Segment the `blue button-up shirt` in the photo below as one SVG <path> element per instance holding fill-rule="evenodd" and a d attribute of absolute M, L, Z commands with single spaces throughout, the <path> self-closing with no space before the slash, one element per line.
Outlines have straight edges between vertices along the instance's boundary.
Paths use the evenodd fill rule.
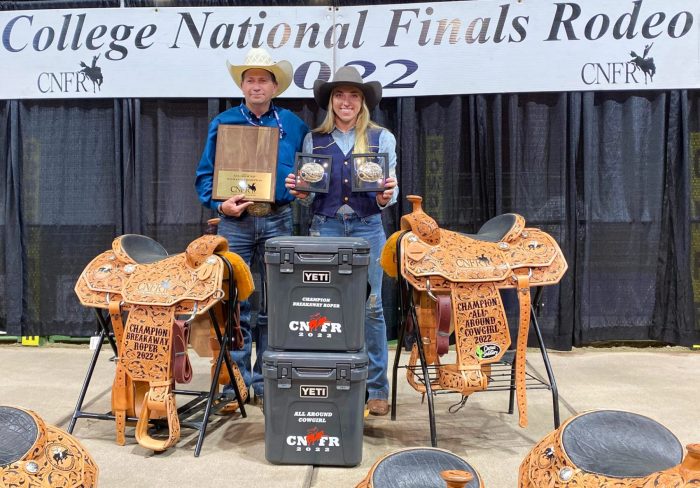
<path fill-rule="evenodd" d="M 387 153 L 389 160 L 389 177 L 396 178 L 397 157 L 396 156 L 396 140 L 394 135 L 386 129 L 382 129 L 379 138 L 379 153 Z M 351 128 L 347 133 L 335 128 L 331 134 L 336 144 L 344 154 L 349 154 L 355 143 L 355 128 Z M 303 148 L 304 153 L 313 153 L 313 138 L 311 132 L 304 137 Z M 398 202 L 399 188 L 397 184 L 391 199 L 385 206 L 378 206 L 383 209 Z M 308 197 L 299 201 L 305 205 L 309 205 L 313 202 L 314 193 Z M 352 210 L 347 205 L 343 205 L 343 202 L 338 202 L 341 211 L 346 213 Z"/>
<path fill-rule="evenodd" d="M 207 141 L 201 158 L 196 171 L 195 186 L 200 202 L 205 206 L 215 210 L 220 202 L 212 200 L 212 196 L 214 165 L 218 128 L 219 124 L 236 125 L 259 125 L 267 127 L 279 127 L 278 122 L 272 108 L 258 119 L 243 103 L 239 106 L 233 107 L 214 118 L 209 126 Z M 293 197 L 285 186 L 284 181 L 287 175 L 293 172 L 295 153 L 301 150 L 303 138 L 308 132 L 308 127 L 300 118 L 288 110 L 275 107 L 279 118 L 280 128 L 283 135 L 279 141 L 275 190 L 275 202 L 279 205 L 291 202 Z"/>

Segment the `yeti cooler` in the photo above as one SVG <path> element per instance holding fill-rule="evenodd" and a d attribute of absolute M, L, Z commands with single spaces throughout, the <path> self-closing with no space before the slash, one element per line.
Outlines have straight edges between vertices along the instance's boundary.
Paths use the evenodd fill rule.
<path fill-rule="evenodd" d="M 267 268 L 268 306 L 268 346 L 274 349 L 291 350 L 338 351 L 357 351 L 364 347 L 364 320 L 368 281 L 368 269 L 370 258 L 368 241 L 360 238 L 302 237 L 279 237 L 266 241 L 265 261 Z"/>
<path fill-rule="evenodd" d="M 263 354 L 265 433 L 265 456 L 270 463 L 287 464 L 355 466 L 362 461 L 364 406 L 368 359 L 366 353 L 304 352 L 268 351 Z"/>

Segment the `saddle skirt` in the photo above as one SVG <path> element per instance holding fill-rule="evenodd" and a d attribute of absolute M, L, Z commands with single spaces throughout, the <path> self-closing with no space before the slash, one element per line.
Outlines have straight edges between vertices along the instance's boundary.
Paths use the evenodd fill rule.
<path fill-rule="evenodd" d="M 125 311 L 136 305 L 175 307 L 174 311 L 176 315 L 202 314 L 222 298 L 221 284 L 223 273 L 223 261 L 214 253 L 228 251 L 227 241 L 219 236 L 203 236 L 192 242 L 184 253 L 171 256 L 163 249 L 160 255 L 153 253 L 136 253 L 133 257 L 124 246 L 125 242 L 131 245 L 141 239 L 153 241 L 145 236 L 123 235 L 113 241 L 112 250 L 100 254 L 89 263 L 79 277 L 75 290 L 82 304 L 88 307 L 108 309 L 110 301 L 122 301 Z"/>
<path fill-rule="evenodd" d="M 388 275 L 396 276 L 400 273 L 413 290 L 413 301 L 427 364 L 437 364 L 437 382 L 430 383 L 434 390 L 446 389 L 467 395 L 488 387 L 489 364 L 500 360 L 512 344 L 507 319 L 499 289 L 517 288 L 519 302 L 519 329 L 516 359 L 516 385 L 521 426 L 527 424 L 525 398 L 525 355 L 530 319 L 530 287 L 557 284 L 567 269 L 567 263 L 557 243 L 550 235 L 536 228 L 525 228 L 525 218 L 516 214 L 504 214 L 491 219 L 473 236 L 439 228 L 436 222 L 421 209 L 421 197 L 409 196 L 414 211 L 401 219 L 401 230 L 389 238 L 383 250 L 381 262 Z M 439 357 L 448 352 L 448 339 L 451 331 L 456 335 L 456 364 L 441 364 Z M 425 385 L 415 378 L 414 367 L 407 368 L 408 382 L 420 392 L 425 393 Z M 415 366 L 419 352 L 414 344 L 410 365 Z"/>
<path fill-rule="evenodd" d="M 91 488 L 97 485 L 99 470 L 90 454 L 75 438 L 58 428 L 45 423 L 42 418 L 32 411 L 10 406 L 0 406 L 0 487 L 27 488 L 53 487 L 58 488 Z"/>
<path fill-rule="evenodd" d="M 567 419 L 560 427 L 543 438 L 530 452 L 520 465 L 518 488 L 563 488 L 568 486 L 595 487 L 644 488 L 656 487 L 671 488 L 700 488 L 700 444 L 688 444 L 685 460 L 681 443 L 667 428 L 650 418 L 629 412 L 613 410 L 599 410 L 582 413 Z"/>
<path fill-rule="evenodd" d="M 164 450 L 176 443 L 180 434 L 179 422 L 173 390 L 175 380 L 186 383 L 191 377 L 191 368 L 187 354 L 187 323 L 193 318 L 206 312 L 226 296 L 222 288 L 224 264 L 218 253 L 229 254 L 227 241 L 221 236 L 205 235 L 190 243 L 184 253 L 170 256 L 160 244 L 145 236 L 129 234 L 115 238 L 111 250 L 100 254 L 89 263 L 78 279 L 75 290 L 82 304 L 89 307 L 108 309 L 117 345 L 119 358 L 112 391 L 112 407 L 116 422 L 117 443 L 123 446 L 126 416 L 138 416 L 135 439 L 144 447 L 158 451 Z M 169 433 L 167 440 L 155 440 L 148 433 L 149 418 L 167 418 Z M 123 312 L 128 312 L 127 324 L 123 323 Z M 187 320 L 177 320 L 177 316 L 188 316 Z"/>

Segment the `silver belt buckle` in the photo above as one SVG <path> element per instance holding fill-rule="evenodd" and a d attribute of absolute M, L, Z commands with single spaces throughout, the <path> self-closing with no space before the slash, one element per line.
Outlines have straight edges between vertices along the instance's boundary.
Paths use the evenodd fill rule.
<path fill-rule="evenodd" d="M 256 217 L 263 217 L 269 215 L 272 211 L 272 206 L 270 203 L 262 202 L 255 202 L 247 208 L 248 213 Z"/>

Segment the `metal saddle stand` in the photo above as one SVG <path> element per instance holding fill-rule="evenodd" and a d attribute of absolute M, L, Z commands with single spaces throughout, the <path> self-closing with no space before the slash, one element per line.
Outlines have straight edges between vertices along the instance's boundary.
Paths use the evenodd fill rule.
<path fill-rule="evenodd" d="M 433 395 L 455 393 L 448 391 L 433 391 L 431 385 L 437 374 L 437 366 L 426 364 L 423 346 L 420 340 L 420 330 L 415 326 L 412 331 L 407 333 L 406 328 L 408 314 L 412 314 L 414 323 L 418 323 L 413 299 L 409 298 L 407 303 L 403 292 L 400 292 L 399 307 L 400 312 L 399 316 L 397 346 L 393 366 L 391 401 L 391 420 L 396 420 L 397 409 L 396 404 L 398 369 L 412 369 L 426 389 L 426 395 L 428 406 L 431 441 L 431 447 L 438 447 Z M 537 318 L 536 312 L 541 300 L 542 288 L 538 288 L 535 292 L 531 312 L 531 326 L 535 333 L 547 375 L 546 379 L 527 371 L 526 387 L 533 390 L 542 389 L 550 390 L 552 395 L 554 428 L 560 428 L 560 416 L 557 384 L 545 346 Z M 513 415 L 515 403 L 515 351 L 509 351 L 501 361 L 492 364 L 488 387 L 485 391 L 509 391 L 509 400 L 508 413 Z M 401 352 L 407 336 L 411 336 L 417 345 L 419 353 L 419 364 L 415 366 L 401 365 Z M 400 289 L 410 286 L 400 277 L 399 282 Z M 426 376 L 431 381 L 425 381 Z M 469 397 L 464 397 L 462 403 Z M 411 293 L 406 294 L 411 297 Z"/>

